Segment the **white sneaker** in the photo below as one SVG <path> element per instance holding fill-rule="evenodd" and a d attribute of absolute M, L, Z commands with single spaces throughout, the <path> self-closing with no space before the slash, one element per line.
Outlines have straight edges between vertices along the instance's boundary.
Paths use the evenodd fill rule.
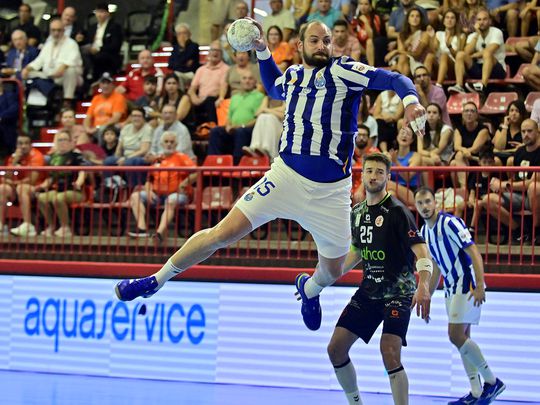
<path fill-rule="evenodd" d="M 41 231 L 39 235 L 42 236 L 50 237 L 54 236 L 54 230 L 51 228 L 47 228 L 42 231 Z"/>
<path fill-rule="evenodd" d="M 71 229 L 68 227 L 60 227 L 54 232 L 54 236 L 66 238 L 67 237 L 71 237 L 72 235 Z"/>
<path fill-rule="evenodd" d="M 466 90 L 461 86 L 457 84 L 456 85 L 448 87 L 449 94 L 450 93 L 452 94 L 457 93 L 466 93 Z"/>
<path fill-rule="evenodd" d="M 467 82 L 465 85 L 466 89 L 471 92 L 476 93 L 483 93 L 484 91 L 484 87 L 482 83 L 480 82 L 475 82 L 471 83 Z"/>
<path fill-rule="evenodd" d="M 28 236 L 36 236 L 37 234 L 36 230 L 33 224 L 29 223 L 23 223 L 17 227 L 11 229 L 10 232 L 12 235 L 21 237 Z"/>

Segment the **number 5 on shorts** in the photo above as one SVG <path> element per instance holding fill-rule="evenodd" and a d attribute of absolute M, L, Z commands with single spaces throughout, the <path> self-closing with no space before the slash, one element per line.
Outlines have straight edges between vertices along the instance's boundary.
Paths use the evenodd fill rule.
<path fill-rule="evenodd" d="M 269 194 L 271 190 L 271 189 L 275 188 L 275 184 L 265 178 L 261 179 L 261 184 L 257 186 L 256 190 L 259 195 L 263 197 Z"/>

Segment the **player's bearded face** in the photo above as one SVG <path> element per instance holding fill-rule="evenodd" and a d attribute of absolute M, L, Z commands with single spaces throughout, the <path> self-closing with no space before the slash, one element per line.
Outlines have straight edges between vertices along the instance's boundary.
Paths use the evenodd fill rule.
<path fill-rule="evenodd" d="M 303 58 L 306 64 L 314 67 L 319 68 L 323 67 L 327 65 L 330 58 L 329 49 L 321 49 L 314 51 L 311 54 L 304 46 L 303 51 Z"/>
<path fill-rule="evenodd" d="M 382 191 L 386 188 L 386 179 L 385 177 L 384 181 L 370 180 L 364 183 L 367 192 L 374 194 L 378 193 Z"/>

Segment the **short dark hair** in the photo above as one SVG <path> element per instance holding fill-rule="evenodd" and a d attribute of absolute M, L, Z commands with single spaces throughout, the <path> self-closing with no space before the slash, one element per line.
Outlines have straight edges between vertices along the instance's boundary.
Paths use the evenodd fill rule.
<path fill-rule="evenodd" d="M 18 133 L 17 138 L 23 137 L 28 138 L 29 138 L 31 142 L 32 141 L 32 137 L 29 133 L 22 132 Z"/>
<path fill-rule="evenodd" d="M 339 19 L 334 22 L 333 27 L 334 29 L 337 26 L 344 26 L 347 30 L 348 26 L 348 22 L 343 19 Z"/>
<path fill-rule="evenodd" d="M 363 166 L 365 166 L 366 162 L 372 161 L 375 162 L 379 162 L 385 164 L 388 173 L 390 171 L 392 164 L 391 160 L 384 154 L 382 153 L 373 153 L 371 154 L 365 155 L 363 158 Z"/>
<path fill-rule="evenodd" d="M 479 154 L 479 160 L 486 159 L 493 161 L 495 160 L 495 155 L 492 149 L 493 148 L 484 148 Z"/>
<path fill-rule="evenodd" d="M 415 191 L 414 196 L 415 197 L 420 194 L 431 194 L 435 199 L 435 195 L 434 191 L 430 187 L 422 186 Z"/>
<path fill-rule="evenodd" d="M 358 130 L 362 129 L 367 131 L 368 135 L 369 138 L 370 136 L 370 131 L 369 127 L 365 126 L 367 125 L 361 124 L 359 125 L 358 126 Z"/>
<path fill-rule="evenodd" d="M 139 106 L 136 106 L 131 109 L 130 114 L 131 114 L 136 111 L 141 113 L 143 116 L 144 119 L 146 113 L 145 112 L 144 108 Z"/>
<path fill-rule="evenodd" d="M 157 84 L 157 77 L 154 75 L 145 75 L 143 81 L 145 83 L 150 83 Z"/>

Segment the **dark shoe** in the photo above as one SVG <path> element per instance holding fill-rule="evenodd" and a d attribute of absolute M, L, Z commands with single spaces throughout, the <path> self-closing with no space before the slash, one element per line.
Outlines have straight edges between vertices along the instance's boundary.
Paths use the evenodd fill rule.
<path fill-rule="evenodd" d="M 319 300 L 319 296 L 308 298 L 307 297 L 304 291 L 305 284 L 310 277 L 307 273 L 302 273 L 296 276 L 295 284 L 297 291 L 295 294 L 298 300 L 302 300 L 301 313 L 306 327 L 311 330 L 317 330 L 320 328 L 322 319 L 322 312 Z"/>
<path fill-rule="evenodd" d="M 146 230 L 138 229 L 136 231 L 132 232 L 128 232 L 128 236 L 132 237 L 133 238 L 147 238 L 151 236 Z"/>
<path fill-rule="evenodd" d="M 472 393 L 468 393 L 468 394 L 461 398 L 455 401 L 452 401 L 448 402 L 448 405 L 472 405 L 477 403 L 478 398 L 474 397 Z"/>
<path fill-rule="evenodd" d="M 492 402 L 505 390 L 506 386 L 501 380 L 497 378 L 495 383 L 493 384 L 484 383 L 484 386 L 482 394 L 476 403 L 476 405 L 486 405 Z"/>
<path fill-rule="evenodd" d="M 138 297 L 149 298 L 159 290 L 158 283 L 155 276 L 146 277 L 137 279 L 126 279 L 119 282 L 115 287 L 115 292 L 118 298 L 123 301 L 130 301 Z"/>

